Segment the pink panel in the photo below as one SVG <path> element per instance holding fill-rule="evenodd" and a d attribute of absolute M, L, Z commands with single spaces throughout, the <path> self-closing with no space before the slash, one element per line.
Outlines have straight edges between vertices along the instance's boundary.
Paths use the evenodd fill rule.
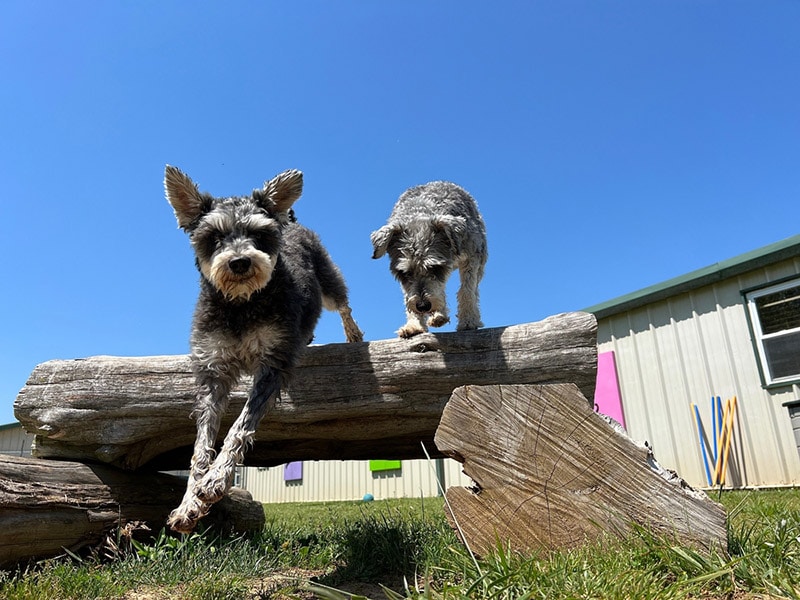
<path fill-rule="evenodd" d="M 598 354 L 598 363 L 595 396 L 595 410 L 614 419 L 626 427 L 621 397 L 617 375 L 615 355 L 613 351 Z"/>

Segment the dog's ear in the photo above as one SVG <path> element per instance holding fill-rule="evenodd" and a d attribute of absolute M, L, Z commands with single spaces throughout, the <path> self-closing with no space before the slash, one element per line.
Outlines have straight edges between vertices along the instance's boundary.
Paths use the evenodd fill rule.
<path fill-rule="evenodd" d="M 466 219 L 462 216 L 448 215 L 441 215 L 432 219 L 432 226 L 434 231 L 444 233 L 453 250 L 454 254 L 459 254 L 461 251 L 461 240 L 466 231 L 467 223 Z"/>
<path fill-rule="evenodd" d="M 287 214 L 294 202 L 299 198 L 302 193 L 303 187 L 303 175 L 301 171 L 294 169 L 290 169 L 279 174 L 264 184 L 263 188 L 257 196 L 257 200 L 260 202 L 266 201 L 273 206 L 266 206 L 263 208 L 273 208 L 274 211 Z"/>
<path fill-rule="evenodd" d="M 377 259 L 383 256 L 387 251 L 388 247 L 393 240 L 395 236 L 399 233 L 401 228 L 397 225 L 387 224 L 370 234 L 370 237 L 374 250 L 372 257 L 373 259 Z"/>
<path fill-rule="evenodd" d="M 193 181 L 179 169 L 170 165 L 166 165 L 164 183 L 166 197 L 173 208 L 179 226 L 186 231 L 196 219 L 208 210 L 206 199 L 202 195 Z"/>

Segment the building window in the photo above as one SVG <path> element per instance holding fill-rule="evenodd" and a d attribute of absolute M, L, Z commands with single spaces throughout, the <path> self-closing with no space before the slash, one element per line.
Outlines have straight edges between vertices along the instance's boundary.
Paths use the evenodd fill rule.
<path fill-rule="evenodd" d="M 767 385 L 784 383 L 800 379 L 800 278 L 779 284 L 747 292 L 745 296 L 763 374 Z"/>

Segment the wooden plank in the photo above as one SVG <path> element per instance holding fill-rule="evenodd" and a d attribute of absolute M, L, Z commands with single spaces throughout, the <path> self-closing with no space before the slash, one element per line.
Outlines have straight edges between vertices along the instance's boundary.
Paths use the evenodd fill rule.
<path fill-rule="evenodd" d="M 421 442 L 433 450 L 433 437 L 444 407 L 454 389 L 464 384 L 573 382 L 591 399 L 596 379 L 596 322 L 592 314 L 578 312 L 555 315 L 539 322 L 473 331 L 422 334 L 409 340 L 397 339 L 351 344 L 333 344 L 309 347 L 289 389 L 283 392 L 275 410 L 266 416 L 257 432 L 255 446 L 246 454 L 247 465 L 270 466 L 298 460 L 353 459 L 407 459 L 424 457 Z M 127 469 L 154 468 L 165 470 L 186 468 L 195 434 L 194 420 L 189 419 L 195 387 L 187 355 L 131 358 L 111 357 L 50 361 L 37 366 L 15 401 L 15 415 L 28 432 L 36 433 L 35 456 L 108 463 Z M 235 391 L 221 431 L 223 436 L 242 406 L 251 382 L 245 380 Z"/>
<path fill-rule="evenodd" d="M 0 567 L 31 558 L 40 558 L 63 554 L 64 548 L 74 551 L 101 543 L 108 533 L 127 523 L 142 522 L 155 534 L 164 527 L 169 512 L 180 502 L 186 486 L 184 478 L 161 473 L 132 473 L 106 466 L 0 455 Z M 249 493 L 234 487 L 229 494 L 213 508 L 204 524 L 241 532 L 260 530 L 266 523 L 262 504 L 254 501 Z"/>
<path fill-rule="evenodd" d="M 572 384 L 548 385 L 514 385 L 464 386 L 455 390 L 445 409 L 435 439 L 438 450 L 464 463 L 464 472 L 476 482 L 476 488 L 454 487 L 446 491 L 451 522 L 460 526 L 464 539 L 477 554 L 487 554 L 499 540 L 520 551 L 575 547 L 606 534 L 621 536 L 629 534 L 634 524 L 694 547 L 726 549 L 725 509 L 688 485 L 676 474 L 660 467 L 648 447 L 633 441 L 621 430 L 590 409 L 583 394 Z"/>

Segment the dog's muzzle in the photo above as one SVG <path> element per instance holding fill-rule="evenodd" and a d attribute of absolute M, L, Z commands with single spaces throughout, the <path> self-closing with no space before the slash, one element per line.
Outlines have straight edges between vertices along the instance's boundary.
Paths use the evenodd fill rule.
<path fill-rule="evenodd" d="M 417 313 L 424 314 L 430 312 L 432 308 L 432 304 L 427 300 L 420 300 L 415 303 L 415 308 Z"/>

